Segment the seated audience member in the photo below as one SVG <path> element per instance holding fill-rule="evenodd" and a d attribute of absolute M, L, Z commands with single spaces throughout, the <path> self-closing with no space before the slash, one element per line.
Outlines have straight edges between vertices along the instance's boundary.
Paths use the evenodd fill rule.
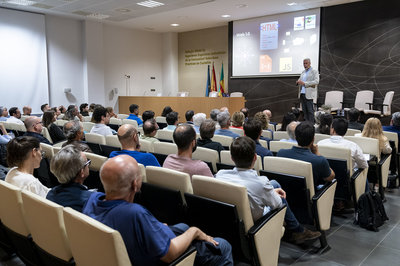
<path fill-rule="evenodd" d="M 70 207 L 80 212 L 82 212 L 83 207 L 92 193 L 83 183 L 89 175 L 89 167 L 91 162 L 80 149 L 72 145 L 68 145 L 60 150 L 51 160 L 50 169 L 52 173 L 56 176 L 60 185 L 53 187 L 48 193 L 46 197 L 47 199 L 52 201 L 65 207 Z"/>
<path fill-rule="evenodd" d="M 61 110 L 60 112 L 59 107 L 52 107 L 51 110 L 53 110 L 55 112 L 56 118 L 57 119 L 59 119 L 60 114 L 61 116 Z"/>
<path fill-rule="evenodd" d="M 90 133 L 94 133 L 99 134 L 104 136 L 113 135 L 113 131 L 112 130 L 107 124 L 109 124 L 110 118 L 110 116 L 105 107 L 99 106 L 100 107 L 96 107 L 93 113 L 92 118 L 93 119 L 95 124 L 92 128 Z"/>
<path fill-rule="evenodd" d="M 212 109 L 210 112 L 210 117 L 213 121 L 218 122 L 217 117 L 220 112 L 218 109 Z"/>
<path fill-rule="evenodd" d="M 322 145 L 339 146 L 349 148 L 351 151 L 351 155 L 353 163 L 353 168 L 357 169 L 360 168 L 364 169 L 368 167 L 368 163 L 364 156 L 361 148 L 355 143 L 344 138 L 345 133 L 346 134 L 348 126 L 347 120 L 343 118 L 337 118 L 333 120 L 331 131 L 331 137 L 327 139 L 321 140 L 318 143 L 318 145 Z"/>
<path fill-rule="evenodd" d="M 161 116 L 166 117 L 169 113 L 173 111 L 171 107 L 169 106 L 165 106 L 162 112 Z"/>
<path fill-rule="evenodd" d="M 362 131 L 364 127 L 364 124 L 360 123 L 359 122 L 360 115 L 360 111 L 354 107 L 350 109 L 347 114 L 348 114 L 348 128 L 350 129 L 354 129 Z"/>
<path fill-rule="evenodd" d="M 299 122 L 295 121 L 292 121 L 287 127 L 287 131 L 289 138 L 290 139 L 282 139 L 279 141 L 291 142 L 295 143 L 297 146 L 297 141 L 295 137 L 295 130 Z"/>
<path fill-rule="evenodd" d="M 195 227 L 189 227 L 184 224 L 180 224 L 169 226 L 158 221 L 152 214 L 139 204 L 134 203 L 135 194 L 140 191 L 142 180 L 141 172 L 135 160 L 129 156 L 121 155 L 106 161 L 103 165 L 100 171 L 100 178 L 105 190 L 105 194 L 98 192 L 91 195 L 82 212 L 91 217 L 120 232 L 123 239 L 132 265 L 158 265 L 163 263 L 170 263 L 181 255 L 192 244 L 196 247 L 197 251 L 196 258 L 196 265 L 233 265 L 233 261 L 231 253 L 231 247 L 229 243 L 223 239 L 214 239 Z"/>
<path fill-rule="evenodd" d="M 245 117 L 243 113 L 241 112 L 235 112 L 232 116 L 232 126 L 230 127 L 234 128 L 243 129 L 243 123 L 245 119 Z"/>
<path fill-rule="evenodd" d="M 261 123 L 257 120 L 253 118 L 249 118 L 244 124 L 244 127 L 243 125 L 245 135 L 255 141 L 256 146 L 255 150 L 257 154 L 258 155 L 262 158 L 265 156 L 271 156 L 273 155 L 271 151 L 261 145 L 259 142 L 262 132 Z"/>
<path fill-rule="evenodd" d="M 223 145 L 222 147 L 221 143 L 210 140 L 213 138 L 215 130 L 215 124 L 217 124 L 213 121 L 214 120 L 208 119 L 201 123 L 200 130 L 200 138 L 197 139 L 197 146 L 212 149 L 218 151 L 219 154 L 221 150 L 224 150 Z"/>
<path fill-rule="evenodd" d="M 258 120 L 261 124 L 262 130 L 265 130 L 272 131 L 268 129 L 269 122 L 270 122 L 268 117 L 265 113 L 261 112 L 257 112 L 254 116 L 254 119 Z"/>
<path fill-rule="evenodd" d="M 65 114 L 67 110 L 66 109 L 63 105 L 61 105 L 58 107 L 61 113 L 61 114 Z"/>
<path fill-rule="evenodd" d="M 228 182 L 244 186 L 247 188 L 251 211 L 254 222 L 255 222 L 270 211 L 278 208 L 284 205 L 287 205 L 287 209 L 285 215 L 286 228 L 293 232 L 291 240 L 297 244 L 300 244 L 307 240 L 316 239 L 321 235 L 320 232 L 311 231 L 305 228 L 299 223 L 285 200 L 286 195 L 285 191 L 281 189 L 280 185 L 277 181 L 273 180 L 270 181 L 266 176 L 259 176 L 253 168 L 257 158 L 255 151 L 255 142 L 246 136 L 237 138 L 233 141 L 230 147 L 230 153 L 236 167 L 232 170 L 220 170 L 215 176 L 217 179 Z"/>
<path fill-rule="evenodd" d="M 62 146 L 63 147 L 67 146 L 68 145 L 72 145 L 76 147 L 83 152 L 92 152 L 92 151 L 85 141 L 83 141 L 84 137 L 84 134 L 83 127 L 80 121 L 70 121 L 66 123 L 65 123 L 63 128 L 65 136 L 66 136 L 67 140 Z"/>
<path fill-rule="evenodd" d="M 221 112 L 217 115 L 217 119 L 220 126 L 220 128 L 215 131 L 215 135 L 221 135 L 228 136 L 234 138 L 239 137 L 239 135 L 229 130 L 230 122 L 230 114 L 227 112 Z"/>
<path fill-rule="evenodd" d="M 42 151 L 40 147 L 40 142 L 36 138 L 28 136 L 23 136 L 12 139 L 7 145 L 7 162 L 9 167 L 12 167 L 6 176 L 5 181 L 14 185 L 22 189 L 30 191 L 42 197 L 46 197 L 49 189 L 40 182 L 37 178 L 33 176 L 34 169 L 39 168 L 42 157 Z"/>
<path fill-rule="evenodd" d="M 143 124 L 146 120 L 150 119 L 153 119 L 155 115 L 155 113 L 151 110 L 147 110 L 143 112 L 142 114 L 142 118 Z"/>
<path fill-rule="evenodd" d="M 0 136 L 0 144 L 7 144 L 12 138 L 13 137 L 9 135 L 6 130 L 3 124 L 0 124 L 0 130 L 2 134 Z"/>
<path fill-rule="evenodd" d="M 1 106 L 0 109 L 0 121 L 7 121 L 8 116 L 8 112 L 6 107 Z"/>
<path fill-rule="evenodd" d="M 50 107 L 48 103 L 44 103 L 46 104 L 42 104 L 40 108 L 41 108 L 41 110 L 43 113 L 50 110 Z"/>
<path fill-rule="evenodd" d="M 52 110 L 48 111 L 46 111 L 44 112 L 42 122 L 43 122 L 43 126 L 47 128 L 49 132 L 51 138 L 54 144 L 55 143 L 65 140 L 66 138 L 62 130 L 54 123 L 56 120 L 56 115 L 54 111 Z"/>
<path fill-rule="evenodd" d="M 274 125 L 275 129 L 277 124 L 276 122 L 272 122 L 272 112 L 268 109 L 265 110 L 263 110 L 263 112 L 266 116 L 267 115 L 269 123 L 273 125 Z"/>
<path fill-rule="evenodd" d="M 137 121 L 139 127 L 140 126 L 143 124 L 143 121 L 138 117 L 139 113 L 139 106 L 136 104 L 131 104 L 129 107 L 130 115 L 126 118 L 129 119 Z"/>
<path fill-rule="evenodd" d="M 129 124 L 124 124 L 118 129 L 118 133 L 117 135 L 122 147 L 121 151 L 114 151 L 110 153 L 109 157 L 112 158 L 116 156 L 125 154 L 130 156 L 134 158 L 137 162 L 142 164 L 145 166 L 161 166 L 153 154 L 149 153 L 144 153 L 140 152 L 140 146 L 138 133 L 136 129 L 133 125 Z"/>
<path fill-rule="evenodd" d="M 291 112 L 295 115 L 296 119 L 295 121 L 299 121 L 300 114 L 300 110 L 298 108 L 294 107 Z"/>
<path fill-rule="evenodd" d="M 316 133 L 324 134 L 326 135 L 330 135 L 330 131 L 333 119 L 333 117 L 331 114 L 323 113 L 320 116 L 319 120 L 320 120 L 319 126 L 316 129 Z"/>
<path fill-rule="evenodd" d="M 70 121 L 74 120 L 83 122 L 83 118 L 81 114 L 79 113 L 78 108 L 76 105 L 69 105 L 65 114 L 63 118 L 64 120 L 68 120 Z"/>
<path fill-rule="evenodd" d="M 174 141 L 178 148 L 178 154 L 169 154 L 164 162 L 163 167 L 187 173 L 191 176 L 195 174 L 213 177 L 210 169 L 206 163 L 200 160 L 192 160 L 192 153 L 196 150 L 197 146 L 196 139 L 196 133 L 194 129 L 189 125 L 180 125 L 174 130 L 173 137 Z"/>
<path fill-rule="evenodd" d="M 239 111 L 242 112 L 244 114 L 245 118 L 245 120 L 247 120 L 249 116 L 249 112 L 248 114 L 249 111 L 248 108 L 244 107 Z"/>
<path fill-rule="evenodd" d="M 178 113 L 173 111 L 169 113 L 168 113 L 166 117 L 167 127 L 166 127 L 162 129 L 165 130 L 174 131 L 178 123 Z"/>
<path fill-rule="evenodd" d="M 154 118 L 149 119 L 145 120 L 144 121 L 143 126 L 143 130 L 144 134 L 140 136 L 140 139 L 146 140 L 152 142 L 159 142 L 159 140 L 154 136 L 156 135 L 159 128 L 159 127 Z"/>
<path fill-rule="evenodd" d="M 52 145 L 47 138 L 44 137 L 41 133 L 43 129 L 42 123 L 40 118 L 35 116 L 30 116 L 25 119 L 23 123 L 24 123 L 27 131 L 24 134 L 24 136 L 29 136 L 37 138 L 41 143 Z"/>
<path fill-rule="evenodd" d="M 198 133 L 200 132 L 200 127 L 202 123 L 206 120 L 206 114 L 204 113 L 196 113 L 193 117 L 193 122 L 194 126 L 193 126 L 197 134 Z"/>
<path fill-rule="evenodd" d="M 219 111 L 222 112 L 228 112 L 229 114 L 229 110 L 228 107 L 221 107 Z"/>
<path fill-rule="evenodd" d="M 194 111 L 192 110 L 187 110 L 185 114 L 186 124 L 188 124 L 193 126 L 194 125 L 193 122 Z"/>
<path fill-rule="evenodd" d="M 80 110 L 80 114 L 83 116 L 89 116 L 89 105 L 86 103 L 82 103 L 79 108 Z"/>
<path fill-rule="evenodd" d="M 113 107 L 106 107 L 107 112 L 110 114 L 110 118 L 118 118 L 117 114 L 115 114 Z"/>
<path fill-rule="evenodd" d="M 287 125 L 291 123 L 292 121 L 296 121 L 296 116 L 291 112 L 289 112 L 285 114 L 283 118 L 281 128 L 278 130 L 282 131 L 286 131 L 286 129 Z"/>
<path fill-rule="evenodd" d="M 20 120 L 21 116 L 20 109 L 19 111 L 18 107 L 13 107 L 9 109 L 9 118 L 7 118 L 6 122 L 13 123 L 22 124 L 20 125 L 24 124 L 23 121 Z"/>
<path fill-rule="evenodd" d="M 398 135 L 399 143 L 400 141 L 400 112 L 396 112 L 392 114 L 392 118 L 389 126 L 383 126 L 383 130 L 386 131 L 397 133 Z"/>
<path fill-rule="evenodd" d="M 91 103 L 89 106 L 89 115 L 93 115 L 92 114 L 96 105 L 95 103 Z"/>
<path fill-rule="evenodd" d="M 301 123 L 296 127 L 295 132 L 296 139 L 298 143 L 298 146 L 294 146 L 290 149 L 282 149 L 278 151 L 277 156 L 289 158 L 303 161 L 310 162 L 312 166 L 314 183 L 315 187 L 322 185 L 334 179 L 335 175 L 334 171 L 330 167 L 327 159 L 320 155 L 317 145 L 314 145 L 315 128 L 310 122 L 306 121 Z"/>
<path fill-rule="evenodd" d="M 23 115 L 26 116 L 30 116 L 32 111 L 32 108 L 28 106 L 24 106 L 23 109 Z"/>

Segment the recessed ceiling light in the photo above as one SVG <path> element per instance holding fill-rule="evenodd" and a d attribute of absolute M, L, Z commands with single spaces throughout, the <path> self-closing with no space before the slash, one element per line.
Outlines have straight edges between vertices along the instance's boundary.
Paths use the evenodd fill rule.
<path fill-rule="evenodd" d="M 125 13 L 131 12 L 131 10 L 130 9 L 122 8 L 118 8 L 120 9 L 116 9 L 115 11 Z"/>
<path fill-rule="evenodd" d="M 238 4 L 237 3 L 236 8 L 245 8 L 249 6 L 246 4 Z"/>
<path fill-rule="evenodd" d="M 6 3 L 11 4 L 24 6 L 28 6 L 36 4 L 36 2 L 35 1 L 23 0 L 7 0 Z"/>
<path fill-rule="evenodd" d="M 152 8 L 164 5 L 164 3 L 158 2 L 157 1 L 147 0 L 148 1 L 143 1 L 136 4 L 139 5 L 147 7 Z"/>
<path fill-rule="evenodd" d="M 225 15 L 221 15 L 222 18 L 228 18 L 232 16 L 227 14 Z"/>
<path fill-rule="evenodd" d="M 288 6 L 293 6 L 298 4 L 295 2 L 290 2 L 292 3 L 287 3 Z"/>
<path fill-rule="evenodd" d="M 108 15 L 96 13 L 92 13 L 92 14 L 87 15 L 87 17 L 92 18 L 99 19 L 103 19 L 111 17 Z"/>
<path fill-rule="evenodd" d="M 181 26 L 179 24 L 175 23 L 169 25 L 172 25 L 170 26 L 176 27 Z"/>

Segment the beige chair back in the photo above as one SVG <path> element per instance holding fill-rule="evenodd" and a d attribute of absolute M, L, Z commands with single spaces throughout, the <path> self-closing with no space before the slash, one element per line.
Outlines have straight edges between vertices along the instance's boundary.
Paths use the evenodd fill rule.
<path fill-rule="evenodd" d="M 361 111 L 365 110 L 369 110 L 370 108 L 368 104 L 369 103 L 373 103 L 373 101 L 374 91 L 370 90 L 361 90 L 363 91 L 358 91 L 356 95 L 354 107 L 359 110 Z"/>
<path fill-rule="evenodd" d="M 83 121 L 81 122 L 91 122 L 92 118 L 91 116 L 83 116 Z"/>
<path fill-rule="evenodd" d="M 377 139 L 364 137 L 346 136 L 344 138 L 351 141 L 355 142 L 362 150 L 364 154 L 366 154 L 375 155 L 378 159 L 379 161 L 380 157 L 379 142 Z"/>
<path fill-rule="evenodd" d="M 139 166 L 142 177 L 142 182 L 147 182 L 146 169 L 144 165 L 139 163 L 138 162 L 138 166 Z"/>
<path fill-rule="evenodd" d="M 216 163 L 219 162 L 219 156 L 218 151 L 211 149 L 201 147 L 197 147 L 196 151 L 192 154 L 192 159 L 205 161 L 206 162 L 211 162 L 213 169 L 214 172 L 217 172 Z"/>
<path fill-rule="evenodd" d="M 54 143 L 53 142 L 51 138 L 50 134 L 48 130 L 44 125 L 42 128 L 42 134 L 50 143 Z"/>
<path fill-rule="evenodd" d="M 20 188 L 1 180 L 0 181 L 0 218 L 3 224 L 10 229 L 15 232 L 23 236 L 28 236 L 30 233 L 29 229 L 25 221 L 25 213 L 23 208 L 21 192 Z"/>
<path fill-rule="evenodd" d="M 276 125 L 272 124 L 269 123 L 268 125 L 268 129 L 272 131 L 275 131 L 275 126 Z"/>
<path fill-rule="evenodd" d="M 327 91 L 325 95 L 325 105 L 330 105 L 331 107 L 331 111 L 336 111 L 340 109 L 342 109 L 343 95 L 343 91 Z"/>
<path fill-rule="evenodd" d="M 128 119 L 122 119 L 122 124 L 129 124 L 133 125 L 137 130 L 138 128 L 138 124 L 136 120 Z"/>
<path fill-rule="evenodd" d="M 170 154 L 176 154 L 178 150 L 176 144 L 172 143 L 164 142 L 154 142 L 153 145 L 154 153 L 169 155 Z"/>
<path fill-rule="evenodd" d="M 290 149 L 294 146 L 297 146 L 296 143 L 283 141 L 270 141 L 270 150 L 273 152 L 277 152 L 281 149 Z"/>
<path fill-rule="evenodd" d="M 91 161 L 91 165 L 90 163 L 89 169 L 95 171 L 100 171 L 100 169 L 101 167 L 108 158 L 103 156 L 98 155 L 93 153 L 84 152 L 85 156 L 86 154 L 87 159 L 90 159 Z"/>
<path fill-rule="evenodd" d="M 360 130 L 354 129 L 347 129 L 347 131 L 345 135 L 346 136 L 355 136 L 356 134 L 360 134 L 361 132 Z"/>
<path fill-rule="evenodd" d="M 53 148 L 51 145 L 43 143 L 40 143 L 40 148 L 41 146 L 42 151 L 46 152 L 45 153 L 44 157 L 50 160 L 54 155 Z"/>
<path fill-rule="evenodd" d="M 263 130 L 262 132 L 262 136 L 266 138 L 272 139 L 272 132 L 268 130 Z"/>
<path fill-rule="evenodd" d="M 169 130 L 158 130 L 157 133 L 156 138 L 164 140 L 168 140 L 173 141 L 173 131 Z"/>
<path fill-rule="evenodd" d="M 166 117 L 160 116 L 156 116 L 155 119 L 157 123 L 166 123 L 164 124 L 168 123 L 166 121 Z"/>
<path fill-rule="evenodd" d="M 140 146 L 140 150 L 146 152 L 153 153 L 154 151 L 154 149 L 153 142 L 143 139 L 141 139 L 139 140 Z"/>
<path fill-rule="evenodd" d="M 310 192 L 310 201 L 315 193 L 313 176 L 312 167 L 311 163 L 303 161 L 292 159 L 287 158 L 270 156 L 266 156 L 264 159 L 264 170 L 274 172 L 300 176 L 304 177 L 306 179 L 307 187 Z"/>
<path fill-rule="evenodd" d="M 59 119 L 60 120 L 56 120 L 55 123 L 57 126 L 65 126 L 63 125 L 70 121 L 67 120 Z"/>
<path fill-rule="evenodd" d="M 69 207 L 64 209 L 63 213 L 64 217 L 65 225 L 72 252 L 76 265 L 83 266 L 102 265 L 125 266 L 131 264 L 124 242 L 119 232 L 95 220 L 88 216 L 76 211 Z"/>
<path fill-rule="evenodd" d="M 390 116 L 392 112 L 391 110 L 391 106 L 394 94 L 394 91 L 388 91 L 385 95 L 385 97 L 383 103 L 383 115 L 386 116 Z"/>
<path fill-rule="evenodd" d="M 147 166 L 146 169 L 146 175 L 147 183 L 152 184 L 171 189 L 175 190 L 179 190 L 181 193 L 183 201 L 184 199 L 184 193 L 188 193 L 193 194 L 193 190 L 191 180 L 189 174 L 170 169 L 164 168 L 163 167 Z"/>
<path fill-rule="evenodd" d="M 130 116 L 127 114 L 117 114 L 117 118 L 123 120 L 121 119 L 125 119 Z"/>
<path fill-rule="evenodd" d="M 316 133 L 314 137 L 314 144 L 316 144 L 320 141 L 324 139 L 330 138 L 330 135 L 323 134 L 317 133 Z"/>
<path fill-rule="evenodd" d="M 384 135 L 388 138 L 389 141 L 394 141 L 395 145 L 395 146 L 398 152 L 398 134 L 394 132 L 383 131 Z"/>
<path fill-rule="evenodd" d="M 114 147 L 117 147 L 122 148 L 121 143 L 120 143 L 117 135 L 107 135 L 109 136 L 105 136 L 105 139 L 106 145 Z"/>
<path fill-rule="evenodd" d="M 122 120 L 118 118 L 113 117 L 111 118 L 110 119 L 109 124 L 118 125 L 122 125 Z"/>
<path fill-rule="evenodd" d="M 318 150 L 321 155 L 328 159 L 337 159 L 346 160 L 347 164 L 347 168 L 350 172 L 350 176 L 354 175 L 353 174 L 353 169 L 352 162 L 351 151 L 349 148 L 341 146 L 323 145 L 318 145 Z"/>
<path fill-rule="evenodd" d="M 86 133 L 85 136 L 86 141 L 91 143 L 95 143 L 99 144 L 106 145 L 106 141 L 105 136 L 95 133 Z"/>
<path fill-rule="evenodd" d="M 53 144 L 53 148 L 56 147 L 62 147 L 63 144 L 67 142 L 67 140 L 63 140 L 65 141 L 56 142 L 58 143 Z"/>
<path fill-rule="evenodd" d="M 58 147 L 53 147 L 53 153 L 54 155 L 58 153 L 62 148 L 61 146 L 56 146 Z"/>
<path fill-rule="evenodd" d="M 82 123 L 83 127 L 83 130 L 88 133 L 92 132 L 91 131 L 91 130 L 95 124 L 96 123 L 90 122 L 84 122 Z"/>
<path fill-rule="evenodd" d="M 212 141 L 218 142 L 221 143 L 222 146 L 230 147 L 231 143 L 233 142 L 233 138 L 228 136 L 218 135 L 214 135 L 214 138 L 213 136 Z"/>
<path fill-rule="evenodd" d="M 259 138 L 259 142 L 261 146 L 268 149 L 268 142 L 264 140 L 260 139 Z"/>
<path fill-rule="evenodd" d="M 240 136 L 244 136 L 244 130 L 243 129 L 235 128 L 229 128 L 229 130 L 239 135 Z"/>
<path fill-rule="evenodd" d="M 274 140 L 289 139 L 289 136 L 287 132 L 285 131 L 275 131 L 273 135 L 273 138 Z"/>
<path fill-rule="evenodd" d="M 252 218 L 248 196 L 246 187 L 239 185 L 222 181 L 217 179 L 198 175 L 192 175 L 192 182 L 193 190 L 194 194 L 200 196 L 219 201 L 235 205 L 237 207 L 239 218 L 243 221 L 246 233 L 252 227 L 254 223 Z"/>
<path fill-rule="evenodd" d="M 220 155 L 221 163 L 229 165 L 235 165 L 235 164 L 232 159 L 231 156 L 230 151 L 222 150 L 220 153 Z"/>
<path fill-rule="evenodd" d="M 26 221 L 34 241 L 39 247 L 52 255 L 65 261 L 69 261 L 72 257 L 72 253 L 70 247 L 65 228 L 63 216 L 63 207 L 53 202 L 39 196 L 29 191 L 22 191 L 22 198 Z"/>

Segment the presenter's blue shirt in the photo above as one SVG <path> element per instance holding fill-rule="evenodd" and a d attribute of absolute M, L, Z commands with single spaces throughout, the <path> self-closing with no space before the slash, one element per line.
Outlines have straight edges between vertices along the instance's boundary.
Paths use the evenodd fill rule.
<path fill-rule="evenodd" d="M 141 124 L 142 126 L 143 122 L 139 117 L 134 114 L 130 114 L 127 118 L 127 119 L 136 120 L 138 124 L 139 127 Z"/>
<path fill-rule="evenodd" d="M 140 205 L 135 203 L 131 203 L 123 200 L 114 200 L 106 201 L 104 193 L 97 192 L 92 194 L 88 200 L 83 210 L 83 213 L 118 231 L 121 235 L 124 241 L 132 265 L 157 265 L 161 263 L 160 259 L 167 254 L 172 239 L 176 237 L 169 227 L 160 222 L 146 209 Z"/>
<path fill-rule="evenodd" d="M 134 158 L 137 162 L 138 163 L 142 164 L 145 166 L 160 166 L 159 162 L 158 161 L 154 155 L 150 153 L 146 153 L 135 151 L 126 150 L 123 150 L 119 151 L 114 151 L 110 153 L 109 158 L 112 158 L 119 155 L 128 155 Z"/>

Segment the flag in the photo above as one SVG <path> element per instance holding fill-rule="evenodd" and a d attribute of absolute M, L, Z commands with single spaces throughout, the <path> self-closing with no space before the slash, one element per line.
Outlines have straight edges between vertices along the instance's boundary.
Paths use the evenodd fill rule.
<path fill-rule="evenodd" d="M 213 64 L 212 70 L 211 85 L 211 91 L 215 91 L 215 92 L 217 91 L 216 78 L 214 66 L 214 62 Z"/>
<path fill-rule="evenodd" d="M 205 96 L 208 97 L 209 95 L 210 90 L 211 86 L 210 77 L 210 65 L 208 65 L 207 76 L 207 83 Z"/>
<path fill-rule="evenodd" d="M 218 94 L 219 97 L 225 96 L 225 89 L 224 82 L 224 78 L 223 63 L 222 64 L 220 78 L 220 88 Z"/>

